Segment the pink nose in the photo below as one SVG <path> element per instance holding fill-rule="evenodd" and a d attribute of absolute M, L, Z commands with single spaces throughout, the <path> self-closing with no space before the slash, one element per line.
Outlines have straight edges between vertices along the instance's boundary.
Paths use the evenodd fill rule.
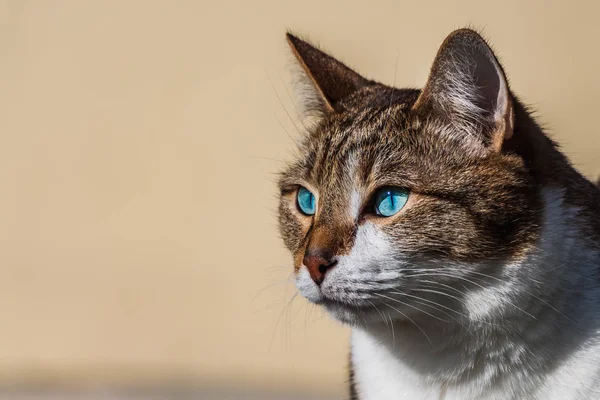
<path fill-rule="evenodd" d="M 303 263 L 307 268 L 314 282 L 319 285 L 323 282 L 326 272 L 335 266 L 337 262 L 333 253 L 329 250 L 314 249 L 316 250 L 308 250 L 303 260 Z"/>

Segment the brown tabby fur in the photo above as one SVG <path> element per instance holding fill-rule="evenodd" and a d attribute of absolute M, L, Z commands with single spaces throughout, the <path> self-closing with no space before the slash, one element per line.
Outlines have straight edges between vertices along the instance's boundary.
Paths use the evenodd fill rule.
<path fill-rule="evenodd" d="M 474 49 L 489 58 L 485 43 L 477 33 L 464 29 L 453 33 L 442 46 L 432 70 L 432 75 L 425 89 L 398 89 L 364 78 L 340 62 L 292 34 L 286 37 L 305 72 L 308 83 L 317 88 L 318 96 L 309 100 L 307 113 L 318 117 L 317 123 L 300 145 L 300 157 L 282 173 L 279 183 L 281 194 L 279 213 L 280 230 L 286 246 L 293 254 L 295 270 L 300 268 L 308 248 L 328 248 L 338 255 L 348 253 L 352 247 L 358 226 L 368 221 L 378 224 L 387 235 L 396 239 L 403 253 L 417 263 L 425 258 L 465 262 L 491 260 L 508 261 L 521 258 L 539 241 L 544 207 L 541 188 L 554 188 L 563 192 L 565 204 L 578 210 L 579 221 L 591 248 L 598 248 L 600 239 L 600 190 L 576 171 L 550 138 L 546 136 L 519 100 L 510 92 L 506 118 L 499 122 L 483 112 L 476 121 L 457 120 L 456 116 L 448 111 L 438 93 L 452 83 L 443 76 L 465 49 Z M 353 207 L 345 189 L 355 188 L 363 199 L 370 199 L 375 189 L 385 186 L 410 187 L 411 199 L 403 211 L 389 219 L 372 216 L 369 200 L 362 201 L 356 219 L 349 217 L 348 210 Z M 295 206 L 297 189 L 303 185 L 318 195 L 318 213 L 314 216 L 305 216 Z M 470 133 L 469 139 L 456 134 L 455 127 L 462 124 Z M 356 177 L 347 172 L 356 170 Z"/>
<path fill-rule="evenodd" d="M 338 240 L 333 244 L 339 252 L 347 251 L 353 242 L 354 222 L 336 218 L 335 211 L 348 209 L 347 199 L 338 197 L 335 188 L 353 183 L 340 181 L 346 176 L 338 171 L 345 169 L 351 156 L 360 152 L 360 172 L 372 188 L 388 185 L 408 187 L 420 197 L 418 207 L 413 207 L 403 215 L 402 230 L 394 232 L 410 242 L 408 248 L 416 257 L 424 255 L 443 255 L 452 259 L 475 261 L 492 257 L 508 258 L 518 256 L 537 238 L 541 210 L 540 185 L 567 189 L 565 199 L 570 205 L 581 207 L 582 213 L 600 213 L 600 192 L 574 169 L 558 149 L 555 143 L 545 135 L 520 102 L 513 96 L 515 119 L 514 135 L 503 143 L 502 151 L 483 157 L 473 157 L 462 149 L 463 144 L 455 138 L 446 138 L 438 135 L 446 115 L 415 112 L 412 107 L 422 91 L 414 89 L 397 89 L 352 76 L 344 90 L 330 94 L 335 112 L 327 115 L 302 143 L 300 153 L 304 156 L 284 172 L 279 182 L 284 200 L 280 208 L 280 226 L 286 244 L 300 262 L 311 236 L 319 235 L 322 240 Z M 310 229 L 298 222 L 298 216 L 287 205 L 300 182 L 309 182 L 319 189 L 321 213 Z M 351 75 L 356 73 L 295 36 L 287 34 L 294 49 L 313 70 L 320 71 L 317 65 L 335 65 L 342 73 Z M 600 220 L 592 218 L 588 227 L 591 234 L 600 236 Z M 357 80 L 363 85 L 353 92 L 349 89 Z M 328 235 L 320 234 L 324 228 Z"/>

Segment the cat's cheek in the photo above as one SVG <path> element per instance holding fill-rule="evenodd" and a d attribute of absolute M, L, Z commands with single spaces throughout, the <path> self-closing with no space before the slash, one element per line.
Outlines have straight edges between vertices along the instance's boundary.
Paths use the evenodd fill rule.
<path fill-rule="evenodd" d="M 301 251 L 303 255 L 306 236 L 312 224 L 313 216 L 306 216 L 299 212 L 295 203 L 294 196 L 287 194 L 280 197 L 279 210 L 279 230 L 285 245 L 291 253 L 295 255 Z M 301 264 L 295 263 L 297 269 Z"/>

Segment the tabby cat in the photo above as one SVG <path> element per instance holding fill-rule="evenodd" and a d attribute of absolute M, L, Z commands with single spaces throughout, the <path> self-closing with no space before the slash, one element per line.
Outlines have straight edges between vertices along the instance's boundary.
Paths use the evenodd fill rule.
<path fill-rule="evenodd" d="M 424 89 L 397 89 L 365 78 L 312 45 L 291 34 L 286 36 L 299 65 L 298 86 L 303 115 L 312 126 L 300 145 L 299 157 L 280 175 L 279 223 L 284 243 L 293 255 L 296 283 L 301 294 L 352 328 L 350 364 L 351 398 L 363 400 L 476 399 L 600 399 L 600 190 L 575 170 L 510 89 L 503 69 L 485 40 L 473 30 L 463 29 L 451 33 L 440 47 Z"/>

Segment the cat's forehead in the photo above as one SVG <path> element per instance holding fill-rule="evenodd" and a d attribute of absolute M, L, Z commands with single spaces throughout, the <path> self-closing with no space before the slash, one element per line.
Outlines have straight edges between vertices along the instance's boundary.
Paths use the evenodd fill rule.
<path fill-rule="evenodd" d="M 304 165 L 306 177 L 313 184 L 322 188 L 350 184 L 356 181 L 366 184 L 370 180 L 384 178 L 388 170 L 394 170 L 396 175 L 404 173 L 409 174 L 422 167 L 418 161 L 425 145 L 421 133 L 422 124 L 419 118 L 410 112 L 415 92 L 410 92 L 409 101 L 399 101 L 398 97 L 390 97 L 387 91 L 383 95 L 376 98 L 363 98 L 360 105 L 348 104 L 346 112 L 332 116 L 325 121 L 307 139 Z M 403 165 L 407 168 L 397 168 Z"/>
<path fill-rule="evenodd" d="M 319 131 L 309 139 L 308 158 L 313 160 L 310 172 L 310 179 L 323 185 L 328 182 L 332 183 L 355 171 L 359 168 L 365 172 L 382 163 L 394 153 L 399 152 L 400 135 L 392 135 L 393 131 L 406 135 L 406 121 L 397 115 L 392 115 L 384 110 L 365 109 L 358 115 L 343 115 L 333 119 L 322 125 Z"/>

